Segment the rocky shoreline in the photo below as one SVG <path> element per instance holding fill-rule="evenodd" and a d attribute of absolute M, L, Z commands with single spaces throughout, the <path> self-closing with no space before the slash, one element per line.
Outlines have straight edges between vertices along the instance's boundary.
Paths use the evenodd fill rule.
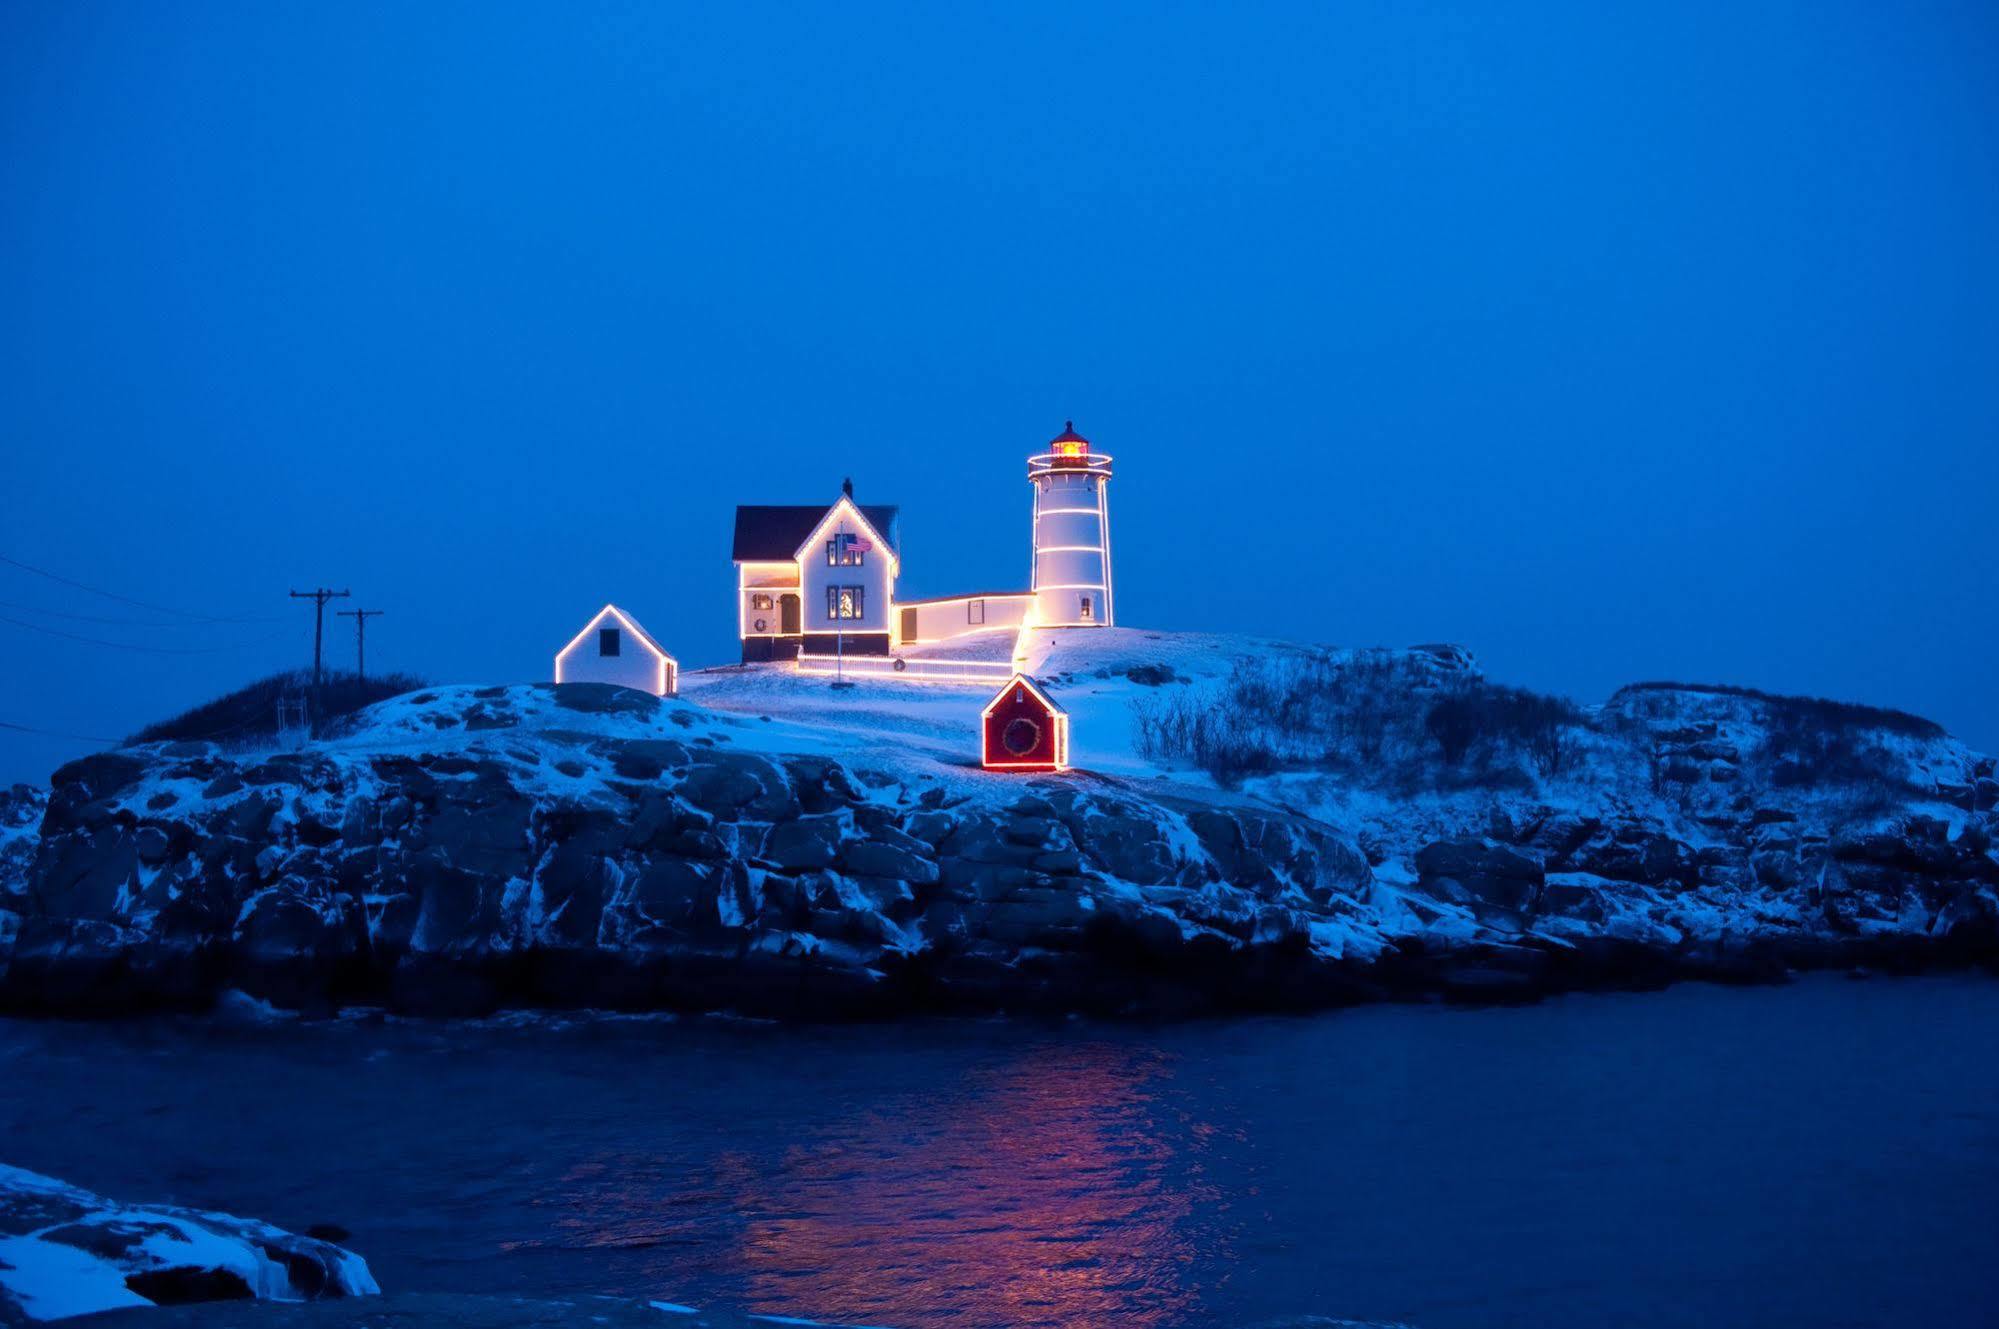
<path fill-rule="evenodd" d="M 708 1010 L 811 1020 L 986 1011 L 1160 1015 L 1306 1009 L 1385 999 L 1521 1000 L 1570 989 L 1646 987 L 1683 979 L 1773 981 L 1794 970 L 1856 967 L 1909 972 L 1999 961 L 1999 869 L 1991 760 L 1953 748 L 1932 787 L 1843 825 L 1810 801 L 1696 769 L 1701 796 L 1662 810 L 1605 782 L 1584 801 L 1519 790 L 1427 800 L 1422 814 L 1358 823 L 1306 802 L 1297 784 L 1238 794 L 1084 773 L 1024 782 L 936 765 L 789 751 L 758 720 L 594 686 L 437 689 L 382 705 L 344 736 L 297 752 L 233 754 L 205 744 L 166 744 L 94 755 L 58 770 L 47 792 L 16 788 L 0 814 L 0 1011 L 61 1016 L 204 1008 L 230 988 L 307 1013 L 359 1004 L 443 1016 L 513 1007 Z M 1679 706 L 1644 721 L 1673 760 L 1719 773 L 1739 761 Z"/>
<path fill-rule="evenodd" d="M 302 1302 L 374 1296 L 379 1290 L 364 1260 L 328 1240 L 291 1233 L 259 1221 L 171 1206 L 120 1204 L 49 1177 L 0 1164 L 0 1325 L 15 1325 L 130 1309 L 236 1300 Z"/>

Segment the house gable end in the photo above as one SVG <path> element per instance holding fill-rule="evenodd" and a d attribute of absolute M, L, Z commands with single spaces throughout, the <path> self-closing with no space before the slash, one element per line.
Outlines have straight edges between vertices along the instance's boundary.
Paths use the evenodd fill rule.
<path fill-rule="evenodd" d="M 604 625 L 607 618 L 612 618 L 659 661 L 677 666 L 677 661 L 668 653 L 664 651 L 643 627 L 613 604 L 607 604 L 556 654 L 559 659 L 568 655 L 592 633 Z"/>
<path fill-rule="evenodd" d="M 892 543 L 860 506 L 844 496 L 827 509 L 793 551 L 791 557 L 802 564 L 808 558 L 808 551 L 822 539 L 829 524 L 844 517 L 857 522 L 879 548 L 887 552 L 891 574 L 899 573 L 899 559 Z M 893 514 L 893 508 L 885 510 Z M 893 527 L 892 516 L 889 525 Z"/>

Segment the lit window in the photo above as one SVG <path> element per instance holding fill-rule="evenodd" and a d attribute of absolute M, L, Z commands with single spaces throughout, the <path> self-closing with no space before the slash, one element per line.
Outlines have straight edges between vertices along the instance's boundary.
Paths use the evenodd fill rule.
<path fill-rule="evenodd" d="M 1080 597 L 1079 612 L 1080 619 L 1084 621 L 1091 621 L 1093 617 L 1093 606 L 1091 597 L 1087 595 Z"/>
<path fill-rule="evenodd" d="M 753 594 L 751 605 L 753 611 L 768 611 L 774 608 L 773 599 L 769 594 Z"/>
<path fill-rule="evenodd" d="M 617 657 L 621 655 L 621 637 L 620 630 L 616 628 L 600 628 L 598 637 L 599 653 L 600 657 Z"/>
<path fill-rule="evenodd" d="M 864 617 L 864 586 L 827 586 L 827 620 L 857 620 Z"/>
<path fill-rule="evenodd" d="M 985 621 L 985 608 L 984 603 L 982 599 L 967 601 L 967 620 L 969 625 L 982 625 Z"/>
<path fill-rule="evenodd" d="M 861 566 L 864 562 L 864 548 L 857 547 L 860 543 L 858 536 L 843 533 L 835 536 L 827 541 L 827 562 L 829 566 Z"/>

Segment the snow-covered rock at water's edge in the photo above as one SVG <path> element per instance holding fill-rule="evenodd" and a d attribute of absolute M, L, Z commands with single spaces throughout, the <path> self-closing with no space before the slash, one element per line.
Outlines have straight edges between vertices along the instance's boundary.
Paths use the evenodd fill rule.
<path fill-rule="evenodd" d="M 379 1291 L 363 1258 L 327 1242 L 296 1235 L 259 1221 L 176 1207 L 123 1205 L 39 1174 L 0 1164 L 0 1325 L 45 1321 L 128 1307 L 246 1298 L 293 1301 L 373 1295 Z"/>

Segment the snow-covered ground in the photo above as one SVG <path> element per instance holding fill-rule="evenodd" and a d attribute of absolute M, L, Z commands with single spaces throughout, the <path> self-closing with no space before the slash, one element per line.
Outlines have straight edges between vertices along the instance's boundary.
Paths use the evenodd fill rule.
<path fill-rule="evenodd" d="M 679 699 L 660 706 L 583 710 L 561 704 L 552 691 L 463 684 L 422 689 L 373 706 L 312 747 L 331 756 L 492 748 L 500 728 L 509 744 L 533 744 L 544 730 L 565 745 L 580 734 L 630 739 L 643 734 L 748 752 L 817 755 L 953 787 L 1004 788 L 1018 779 L 979 770 L 980 713 L 997 688 L 987 683 L 860 679 L 839 684 L 781 663 L 688 670 L 681 675 Z M 1324 656 L 1324 650 L 1270 639 L 1116 628 L 981 633 L 921 648 L 926 657 L 1011 660 L 1042 683 L 1071 715 L 1071 762 L 1076 769 L 1143 782 L 1149 791 L 1235 801 L 1193 765 L 1147 758 L 1134 745 L 1135 708 L 1177 689 L 1215 689 L 1244 661 Z M 573 780 L 548 763 L 533 763 L 548 793 L 578 792 Z M 195 793 L 147 784 L 126 797 L 135 804 L 156 796 Z M 282 754 L 274 748 L 234 753 L 239 759 Z M 31 826 L 0 835 L 32 836 Z"/>
<path fill-rule="evenodd" d="M 1214 782 L 1199 771 L 1145 759 L 1133 745 L 1133 703 L 1165 687 L 1184 687 L 1223 681 L 1241 658 L 1301 653 L 1307 648 L 1262 639 L 1117 628 L 1030 629 L 1018 635 L 988 632 L 923 649 L 955 658 L 1014 659 L 1023 671 L 1041 680 L 1071 715 L 1071 761 L 1079 769 L 1145 780 L 1183 782 L 1212 793 Z M 761 750 L 813 751 L 857 761 L 863 752 L 877 760 L 914 759 L 948 772 L 962 772 L 979 764 L 980 712 L 998 688 L 986 683 L 857 680 L 838 688 L 822 677 L 801 675 L 784 665 L 723 666 L 682 674 L 681 696 L 708 709 L 768 722 L 767 743 L 731 734 L 742 745 Z M 1164 674 L 1177 681 L 1151 684 L 1133 679 L 1133 670 L 1145 678 Z"/>

